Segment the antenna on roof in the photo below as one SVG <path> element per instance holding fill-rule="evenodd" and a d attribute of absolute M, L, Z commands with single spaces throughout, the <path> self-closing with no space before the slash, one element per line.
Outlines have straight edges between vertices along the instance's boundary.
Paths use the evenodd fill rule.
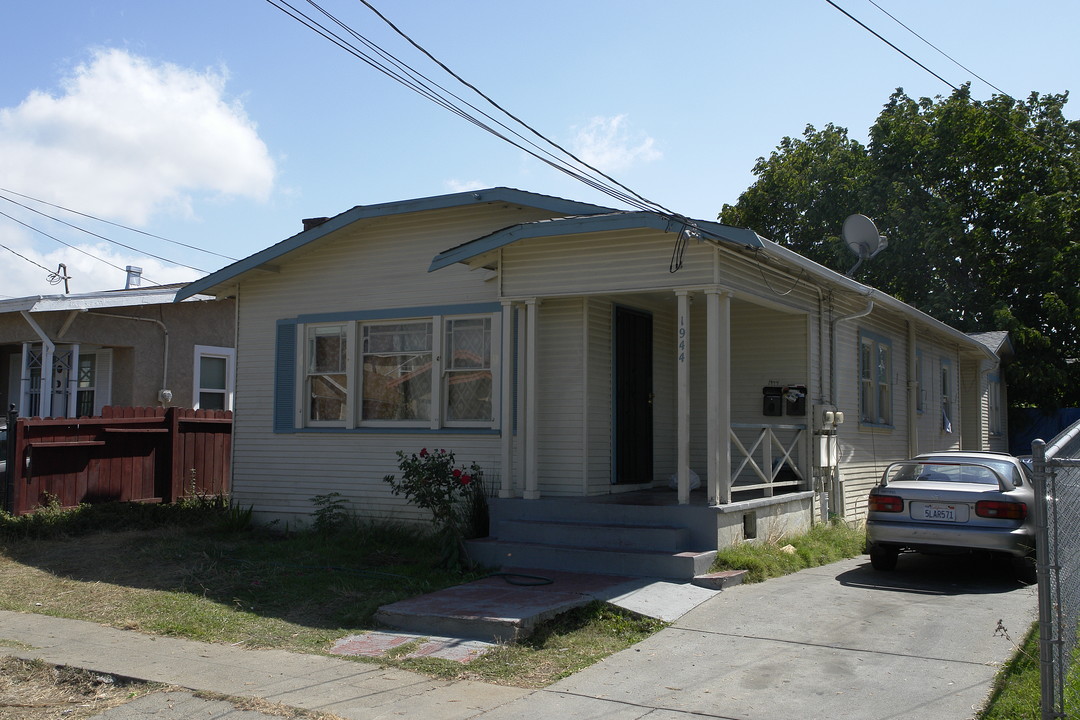
<path fill-rule="evenodd" d="M 850 249 L 859 256 L 859 260 L 846 274 L 850 277 L 865 262 L 873 258 L 888 246 L 887 238 L 879 233 L 877 228 L 872 220 L 862 214 L 852 214 L 845 219 L 842 228 L 841 237 Z"/>

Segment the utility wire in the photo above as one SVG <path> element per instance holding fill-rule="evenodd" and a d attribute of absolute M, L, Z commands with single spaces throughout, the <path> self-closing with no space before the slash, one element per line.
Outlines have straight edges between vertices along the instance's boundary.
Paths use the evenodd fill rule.
<path fill-rule="evenodd" d="M 832 0 L 824 0 L 830 5 L 882 41 L 916 65 L 956 91 L 959 91 L 958 87 L 933 71 L 891 42 L 857 18 L 845 10 Z"/>
<path fill-rule="evenodd" d="M 206 274 L 208 271 L 168 259 L 139 249 L 77 226 L 56 217 L 52 216 L 9 198 L 0 195 L 1 199 L 76 230 L 132 251 L 160 260 L 164 262 L 200 272 Z"/>
<path fill-rule="evenodd" d="M 126 269 L 92 254 L 76 246 L 66 242 L 43 231 L 8 214 L 0 210 L 0 216 L 6 217 L 14 222 L 57 242 L 100 262 L 104 263 L 122 272 L 127 272 Z M 158 283 L 144 277 L 151 284 L 157 285 Z M 45 268 L 49 273 L 53 272 Z"/>
<path fill-rule="evenodd" d="M 323 9 L 312 0 L 307 0 L 309 4 L 350 35 L 395 66 L 397 71 L 371 57 L 337 34 L 284 0 L 267 0 L 270 4 L 376 69 L 453 113 L 511 144 L 556 169 L 612 197 L 637 208 L 684 220 L 682 216 L 646 199 L 619 183 L 550 140 L 499 105 L 473 85 L 464 80 L 403 32 L 369 3 L 363 3 L 399 35 L 457 80 L 530 133 L 575 162 L 577 167 L 526 138 L 520 133 L 432 81 L 355 31 Z M 508 137 L 458 105 L 448 98 L 453 98 L 520 139 L 520 143 Z M 537 149 L 532 151 L 525 144 Z M 440 95 L 439 90 L 449 96 Z"/>
<path fill-rule="evenodd" d="M 52 207 L 99 222 L 106 224 L 186 248 L 212 255 L 234 262 L 238 259 L 220 253 L 177 241 L 104 219 L 85 213 L 5 188 L 0 188 L 0 193 L 6 193 Z"/>
<path fill-rule="evenodd" d="M 872 5 L 909 32 L 960 68 L 1004 96 L 1011 97 L 1009 94 L 965 66 L 925 38 L 920 34 L 900 20 L 873 0 L 866 0 Z"/>

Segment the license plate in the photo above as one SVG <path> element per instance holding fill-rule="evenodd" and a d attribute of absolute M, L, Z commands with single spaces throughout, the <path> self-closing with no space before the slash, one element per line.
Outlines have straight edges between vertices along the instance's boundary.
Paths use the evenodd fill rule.
<path fill-rule="evenodd" d="M 927 520 L 949 522 L 957 522 L 961 520 L 957 512 L 957 507 L 953 505 L 927 503 L 922 506 L 922 519 Z"/>

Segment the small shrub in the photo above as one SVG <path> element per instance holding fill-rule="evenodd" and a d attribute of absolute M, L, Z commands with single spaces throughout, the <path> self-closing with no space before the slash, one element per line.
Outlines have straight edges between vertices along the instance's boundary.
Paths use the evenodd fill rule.
<path fill-rule="evenodd" d="M 326 494 L 314 496 L 311 500 L 315 506 L 313 528 L 317 532 L 324 535 L 336 533 L 344 527 L 350 518 L 345 498 L 339 492 L 331 492 Z"/>

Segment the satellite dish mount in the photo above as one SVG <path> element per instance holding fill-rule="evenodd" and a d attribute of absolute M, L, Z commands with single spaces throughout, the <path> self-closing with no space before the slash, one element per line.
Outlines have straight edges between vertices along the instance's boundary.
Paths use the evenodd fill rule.
<path fill-rule="evenodd" d="M 879 233 L 877 228 L 872 220 L 862 214 L 852 214 L 845 219 L 842 228 L 841 237 L 847 245 L 859 258 L 858 262 L 848 271 L 847 276 L 852 276 L 861 265 L 873 258 L 888 246 L 887 238 Z"/>

